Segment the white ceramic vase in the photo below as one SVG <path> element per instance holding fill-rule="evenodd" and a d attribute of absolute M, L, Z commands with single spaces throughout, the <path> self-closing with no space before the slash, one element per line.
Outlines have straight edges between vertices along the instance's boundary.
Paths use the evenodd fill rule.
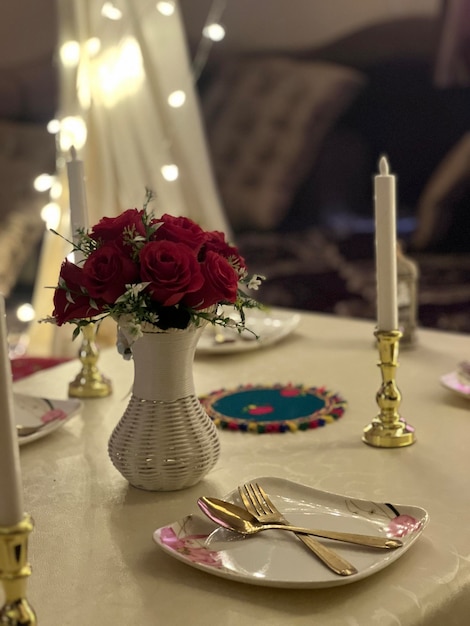
<path fill-rule="evenodd" d="M 202 328 L 191 325 L 187 329 L 162 331 L 152 326 L 132 346 L 134 365 L 134 381 L 131 398 L 124 414 L 112 433 L 108 445 L 109 456 L 116 469 L 135 487 L 152 491 L 170 491 L 184 489 L 195 484 L 214 467 L 219 457 L 220 445 L 216 427 L 203 408 L 195 393 L 193 377 L 193 363 L 195 350 Z"/>

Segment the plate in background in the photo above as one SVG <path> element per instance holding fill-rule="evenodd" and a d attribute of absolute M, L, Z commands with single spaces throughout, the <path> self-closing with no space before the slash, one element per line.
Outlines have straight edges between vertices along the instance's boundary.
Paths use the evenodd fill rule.
<path fill-rule="evenodd" d="M 14 393 L 13 396 L 14 412 L 16 425 L 25 427 L 25 429 L 40 427 L 37 431 L 29 434 L 27 430 L 24 435 L 18 434 L 18 441 L 20 446 L 44 437 L 61 427 L 72 417 L 77 414 L 82 407 L 82 403 L 79 399 L 59 400 L 43 398 Z"/>
<path fill-rule="evenodd" d="M 246 312 L 246 327 L 258 335 L 258 339 L 250 332 L 244 331 L 240 334 L 236 330 L 208 325 L 203 332 L 198 342 L 196 354 L 227 354 L 255 350 L 276 343 L 291 333 L 298 325 L 301 318 L 300 314 L 279 310 L 269 311 L 253 309 Z M 220 343 L 216 343 L 215 334 L 216 329 L 226 337 L 227 341 Z M 234 314 L 228 311 L 227 315 L 234 317 Z"/>
<path fill-rule="evenodd" d="M 440 381 L 443 386 L 452 391 L 465 398 L 470 399 L 470 381 L 464 383 L 463 380 L 459 375 L 457 371 L 453 371 L 441 377 Z"/>

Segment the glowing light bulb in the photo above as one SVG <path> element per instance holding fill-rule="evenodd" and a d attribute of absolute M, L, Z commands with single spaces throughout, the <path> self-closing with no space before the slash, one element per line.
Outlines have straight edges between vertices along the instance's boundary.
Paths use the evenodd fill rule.
<path fill-rule="evenodd" d="M 57 229 L 59 225 L 60 221 L 60 216 L 61 212 L 60 207 L 56 202 L 50 202 L 43 207 L 40 214 L 41 218 L 45 223 L 48 230 L 53 229 Z"/>
<path fill-rule="evenodd" d="M 222 25 L 217 23 L 213 23 L 204 27 L 203 31 L 203 35 L 207 38 L 214 42 L 218 42 L 224 39 L 225 35 L 225 30 Z"/>
<path fill-rule="evenodd" d="M 97 37 L 92 37 L 86 41 L 85 48 L 90 57 L 96 56 L 99 52 L 101 48 L 101 40 Z"/>
<path fill-rule="evenodd" d="M 173 92 L 168 96 L 168 102 L 170 106 L 174 108 L 178 108 L 182 106 L 184 104 L 186 100 L 186 95 L 184 91 L 180 90 L 177 90 Z"/>
<path fill-rule="evenodd" d="M 44 192 L 48 190 L 52 187 L 55 177 L 52 175 L 44 173 L 36 177 L 33 183 L 34 189 L 39 192 Z"/>
<path fill-rule="evenodd" d="M 53 201 L 59 199 L 62 195 L 62 191 L 63 189 L 61 181 L 55 180 L 52 185 L 49 193 L 50 197 Z"/>
<path fill-rule="evenodd" d="M 57 134 L 60 130 L 60 121 L 56 119 L 53 119 L 48 122 L 47 127 L 47 131 L 51 134 Z"/>
<path fill-rule="evenodd" d="M 30 303 L 25 303 L 21 305 L 16 309 L 16 315 L 18 320 L 25 323 L 30 322 L 35 319 L 35 311 L 33 307 Z"/>
<path fill-rule="evenodd" d="M 122 12 L 110 2 L 105 2 L 102 7 L 101 12 L 102 16 L 114 21 L 120 20 L 122 17 Z"/>
<path fill-rule="evenodd" d="M 77 116 L 69 116 L 61 119 L 60 140 L 60 149 L 65 152 L 69 151 L 73 144 L 78 151 L 86 144 L 87 132 L 86 125 L 83 119 Z"/>
<path fill-rule="evenodd" d="M 174 2 L 170 1 L 160 1 L 156 3 L 156 8 L 162 15 L 166 16 L 170 16 L 174 14 L 175 8 Z"/>
<path fill-rule="evenodd" d="M 144 79 L 143 59 L 138 42 L 132 37 L 127 37 L 120 41 L 119 47 L 114 47 L 104 51 L 98 67 L 96 75 L 93 79 L 96 91 L 101 95 L 105 107 L 112 107 L 123 98 L 127 98 L 138 91 Z"/>
<path fill-rule="evenodd" d="M 170 182 L 175 180 L 177 179 L 179 175 L 179 171 L 178 167 L 174 164 L 169 164 L 162 166 L 161 171 L 161 172 L 164 179 Z"/>
<path fill-rule="evenodd" d="M 78 41 L 70 40 L 63 44 L 60 48 L 59 54 L 62 64 L 66 67 L 74 67 L 78 65 L 80 58 L 80 45 Z"/>

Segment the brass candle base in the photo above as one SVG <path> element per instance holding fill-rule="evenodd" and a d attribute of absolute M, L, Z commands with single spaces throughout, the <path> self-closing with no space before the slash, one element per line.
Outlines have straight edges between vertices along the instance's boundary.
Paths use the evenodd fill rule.
<path fill-rule="evenodd" d="M 83 339 L 79 354 L 79 359 L 82 364 L 82 368 L 74 380 L 69 385 L 68 395 L 71 397 L 82 398 L 99 398 L 109 396 L 112 392 L 112 386 L 110 381 L 98 370 L 97 363 L 99 356 L 99 351 L 95 342 L 96 328 L 95 324 L 91 323 L 81 328 Z"/>
<path fill-rule="evenodd" d="M 5 594 L 5 603 L 0 609 L 0 624 L 8 626 L 36 626 L 37 622 L 35 613 L 26 598 L 26 592 L 27 580 L 31 573 L 31 569 L 27 559 L 28 536 L 33 529 L 33 524 L 30 516 L 26 514 L 18 524 L 10 527 L 0 527 L 0 580 L 3 586 Z"/>
<path fill-rule="evenodd" d="M 382 384 L 376 395 L 376 400 L 380 410 L 379 414 L 375 417 L 369 425 L 364 428 L 362 440 L 373 447 L 392 448 L 404 447 L 413 444 L 416 440 L 414 428 L 406 423 L 400 416 L 398 409 L 401 399 L 401 395 L 395 381 L 395 374 L 398 361 L 399 342 L 402 334 L 399 330 L 392 331 L 375 331 L 380 359 L 378 365 L 381 370 Z"/>

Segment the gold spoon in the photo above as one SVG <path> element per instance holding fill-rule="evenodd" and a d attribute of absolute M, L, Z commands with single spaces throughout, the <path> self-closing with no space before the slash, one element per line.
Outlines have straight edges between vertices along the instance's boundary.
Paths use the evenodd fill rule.
<path fill-rule="evenodd" d="M 394 549 L 403 546 L 401 540 L 382 537 L 358 534 L 312 529 L 277 523 L 266 523 L 260 522 L 245 509 L 234 504 L 213 497 L 200 497 L 197 502 L 203 513 L 219 525 L 227 529 L 246 535 L 255 534 L 262 531 L 271 529 L 284 530 L 335 540 L 377 548 L 388 549 Z"/>

